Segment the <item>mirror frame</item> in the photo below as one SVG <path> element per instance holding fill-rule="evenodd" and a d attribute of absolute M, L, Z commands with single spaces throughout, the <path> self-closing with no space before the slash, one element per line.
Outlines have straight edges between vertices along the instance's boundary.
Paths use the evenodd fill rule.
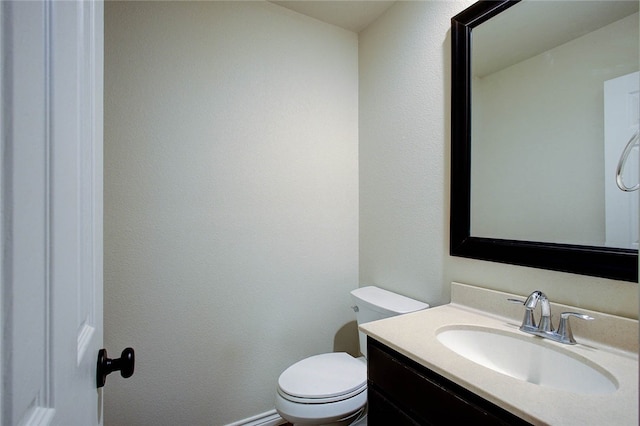
<path fill-rule="evenodd" d="M 498 1 L 479 1 L 451 19 L 452 60 L 451 89 L 451 175 L 450 254 L 456 256 L 545 269 L 619 280 L 638 282 L 638 252 L 632 249 L 614 248 L 553 243 L 473 237 L 470 232 L 471 184 L 471 48 L 472 34 L 473 28 L 521 1 L 522 0 L 500 0 Z"/>

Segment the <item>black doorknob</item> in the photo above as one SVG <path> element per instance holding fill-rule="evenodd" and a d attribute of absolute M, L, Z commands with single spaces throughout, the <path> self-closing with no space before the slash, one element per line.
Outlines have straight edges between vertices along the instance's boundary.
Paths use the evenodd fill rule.
<path fill-rule="evenodd" d="M 134 350 L 130 347 L 124 349 L 121 354 L 121 358 L 113 359 L 108 358 L 106 349 L 101 349 L 98 354 L 96 380 L 97 388 L 103 387 L 106 381 L 106 376 L 114 371 L 120 371 L 121 376 L 125 378 L 132 376 L 134 372 L 135 358 Z"/>

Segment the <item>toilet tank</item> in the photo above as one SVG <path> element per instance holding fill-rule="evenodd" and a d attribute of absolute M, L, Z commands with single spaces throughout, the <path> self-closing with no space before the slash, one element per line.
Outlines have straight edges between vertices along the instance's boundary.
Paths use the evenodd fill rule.
<path fill-rule="evenodd" d="M 430 305 L 374 286 L 366 286 L 351 291 L 352 300 L 354 304 L 353 308 L 356 313 L 356 317 L 358 325 L 377 320 L 425 309 Z M 359 332 L 360 351 L 366 358 L 366 333 Z"/>

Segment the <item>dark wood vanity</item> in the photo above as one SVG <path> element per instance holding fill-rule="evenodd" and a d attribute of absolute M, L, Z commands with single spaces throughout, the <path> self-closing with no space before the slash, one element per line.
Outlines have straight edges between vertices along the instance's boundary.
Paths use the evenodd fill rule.
<path fill-rule="evenodd" d="M 462 424 L 485 425 L 528 425 L 530 424 L 509 412 L 423 366 L 368 336 L 367 340 L 368 360 L 368 424 L 372 426 L 383 425 L 441 425 Z"/>

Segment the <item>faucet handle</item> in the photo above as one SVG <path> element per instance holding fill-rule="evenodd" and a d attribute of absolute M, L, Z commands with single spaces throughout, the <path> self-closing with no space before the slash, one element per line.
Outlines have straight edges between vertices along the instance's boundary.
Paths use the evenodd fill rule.
<path fill-rule="evenodd" d="M 575 312 L 563 312 L 560 316 L 560 322 L 558 328 L 556 332 L 562 343 L 571 344 L 577 344 L 573 336 L 569 320 L 571 316 L 579 318 L 585 320 L 592 320 L 596 319 L 588 315 Z"/>
<path fill-rule="evenodd" d="M 584 320 L 594 320 L 595 318 L 585 314 L 574 312 L 563 312 L 561 315 L 561 319 L 567 319 L 571 316 L 577 317 Z"/>
<path fill-rule="evenodd" d="M 537 330 L 537 326 L 534 317 L 533 310 L 525 306 L 525 311 L 523 321 L 521 325 L 520 330 L 527 332 L 533 331 Z M 508 298 L 507 301 L 517 304 L 524 305 L 527 303 L 523 300 L 512 298 Z"/>

